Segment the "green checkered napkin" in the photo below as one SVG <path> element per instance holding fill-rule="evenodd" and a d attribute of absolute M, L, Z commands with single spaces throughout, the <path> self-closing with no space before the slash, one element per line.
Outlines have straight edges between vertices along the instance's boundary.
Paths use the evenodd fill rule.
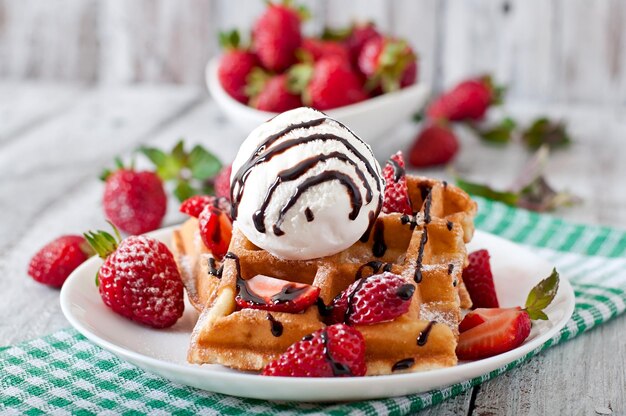
<path fill-rule="evenodd" d="M 344 414 L 352 412 L 368 415 L 392 414 L 397 415 L 409 414 L 442 401 L 517 366 L 543 350 L 574 337 L 622 313 L 626 306 L 626 232 L 605 227 L 576 225 L 561 220 L 508 207 L 501 204 L 479 199 L 479 215 L 476 222 L 478 228 L 530 246 L 572 281 L 576 296 L 576 308 L 571 320 L 557 335 L 535 351 L 508 365 L 471 380 L 427 393 L 387 399 L 328 405 L 262 401 L 215 394 L 172 383 L 123 361 L 91 343 L 72 329 L 63 330 L 43 338 L 0 350 L 0 413 L 19 414 L 237 414 Z"/>

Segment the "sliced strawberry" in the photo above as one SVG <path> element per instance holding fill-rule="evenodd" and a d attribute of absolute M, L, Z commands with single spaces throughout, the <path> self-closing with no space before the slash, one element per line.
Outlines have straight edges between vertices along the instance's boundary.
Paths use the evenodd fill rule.
<path fill-rule="evenodd" d="M 392 320 L 408 312 L 409 306 L 416 287 L 412 283 L 407 282 L 399 276 L 386 271 L 385 273 L 359 279 L 338 295 L 332 301 L 330 314 L 327 319 L 330 324 L 344 322 L 350 325 L 364 324 L 368 325 Z"/>
<path fill-rule="evenodd" d="M 390 158 L 382 172 L 385 180 L 385 190 L 382 211 L 386 213 L 391 213 L 396 212 L 409 215 L 412 214 L 412 210 L 408 193 L 407 183 L 405 173 L 405 161 L 404 163 L 402 152 L 399 151 Z"/>
<path fill-rule="evenodd" d="M 179 209 L 180 212 L 187 214 L 193 217 L 198 218 L 203 209 L 208 205 L 212 205 L 215 206 L 228 214 L 231 208 L 230 202 L 225 198 L 206 195 L 196 195 L 183 201 Z"/>
<path fill-rule="evenodd" d="M 483 323 L 465 331 L 460 334 L 456 350 L 457 357 L 462 360 L 469 360 L 485 358 L 509 351 L 521 345 L 530 334 L 531 326 L 531 319 L 526 311 L 518 310 L 514 308 L 501 310 L 502 312 L 493 317 L 488 319 Z"/>
<path fill-rule="evenodd" d="M 292 345 L 276 360 L 269 363 L 264 369 L 261 375 L 270 376 L 301 377 L 331 377 L 362 376 L 366 375 L 365 348 L 365 342 L 361 332 L 344 324 L 336 324 L 319 330 L 307 336 Z"/>
<path fill-rule="evenodd" d="M 303 311 L 315 303 L 319 297 L 320 289 L 307 284 L 292 282 L 263 275 L 257 275 L 252 278 L 247 280 L 240 280 L 238 283 L 239 292 L 236 297 L 236 303 L 241 308 L 249 308 L 280 312 L 297 313 Z"/>
<path fill-rule="evenodd" d="M 517 307 L 513 308 L 479 308 L 472 311 L 465 315 L 459 326 L 459 332 L 464 332 L 475 327 L 500 314 L 507 310 L 513 309 L 515 310 L 522 311 L 521 307 Z"/>
<path fill-rule="evenodd" d="M 228 249 L 232 235 L 232 223 L 226 212 L 212 204 L 204 207 L 198 218 L 201 238 L 206 246 L 218 260 L 221 260 L 226 253 Z"/>
<path fill-rule="evenodd" d="M 499 306 L 489 260 L 491 259 L 487 250 L 482 249 L 469 254 L 468 256 L 469 264 L 463 271 L 462 277 L 471 298 L 474 308 L 498 308 Z"/>

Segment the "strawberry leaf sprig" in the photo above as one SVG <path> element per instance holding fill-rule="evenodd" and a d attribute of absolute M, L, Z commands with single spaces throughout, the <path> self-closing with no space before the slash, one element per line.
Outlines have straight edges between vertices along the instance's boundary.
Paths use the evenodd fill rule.
<path fill-rule="evenodd" d="M 180 202 L 192 196 L 200 194 L 210 194 L 214 193 L 213 179 L 220 171 L 222 167 L 221 161 L 213 154 L 200 145 L 196 145 L 189 151 L 185 150 L 184 140 L 180 139 L 169 153 L 155 147 L 142 147 L 138 150 L 147 157 L 155 166 L 157 175 L 165 182 L 173 183 L 173 193 Z"/>
<path fill-rule="evenodd" d="M 541 281 L 535 286 L 530 291 L 526 301 L 524 310 L 527 312 L 531 320 L 548 320 L 548 317 L 543 310 L 550 305 L 557 294 L 560 280 L 559 274 L 554 267 L 552 273 L 546 278 Z"/>

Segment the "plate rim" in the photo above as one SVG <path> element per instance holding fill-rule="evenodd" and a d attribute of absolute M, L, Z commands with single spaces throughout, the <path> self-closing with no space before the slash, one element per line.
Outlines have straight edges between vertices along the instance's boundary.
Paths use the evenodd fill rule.
<path fill-rule="evenodd" d="M 410 382 L 418 384 L 424 379 L 437 377 L 445 379 L 457 375 L 462 375 L 462 379 L 449 382 L 408 393 L 402 392 L 395 396 L 423 392 L 461 382 L 486 374 L 512 362 L 540 348 L 566 325 L 573 313 L 575 305 L 575 295 L 568 279 L 561 275 L 559 290 L 564 292 L 563 316 L 549 330 L 517 348 L 495 356 L 470 362 L 464 362 L 459 365 L 419 372 L 363 377 L 335 378 L 281 377 L 268 377 L 242 372 L 213 371 L 209 368 L 187 364 L 181 364 L 145 355 L 141 353 L 121 346 L 99 336 L 91 331 L 71 310 L 71 289 L 83 276 L 83 270 L 92 267 L 94 262 L 102 262 L 100 258 L 94 256 L 83 263 L 70 275 L 61 290 L 60 297 L 61 310 L 71 326 L 93 343 L 122 359 L 161 377 L 207 391 L 247 398 L 266 400 L 283 400 L 307 402 L 346 400 L 367 400 L 394 397 L 394 395 L 376 393 L 381 388 L 374 388 L 371 393 L 356 397 L 340 395 L 341 391 L 335 390 L 336 395 L 331 398 L 325 397 L 313 397 L 302 399 L 283 394 L 253 394 L 237 395 L 216 389 L 209 389 L 170 377 L 153 369 L 161 369 L 184 376 L 205 377 L 209 374 L 218 375 L 225 381 L 237 383 L 245 383 L 251 380 L 262 381 L 268 390 L 285 393 L 282 389 L 295 383 L 315 387 L 324 386 L 326 391 L 356 383 L 363 386 L 366 392 L 368 387 Z M 146 234 L 160 240 L 181 225 L 173 225 Z M 520 245 L 488 232 L 476 230 L 477 234 L 484 234 L 516 245 Z M 137 325 L 129 320 L 129 325 Z"/>

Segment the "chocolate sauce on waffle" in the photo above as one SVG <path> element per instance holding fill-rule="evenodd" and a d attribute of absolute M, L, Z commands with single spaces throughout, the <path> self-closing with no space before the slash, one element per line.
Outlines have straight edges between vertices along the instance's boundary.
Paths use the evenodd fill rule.
<path fill-rule="evenodd" d="M 363 277 L 362 274 L 365 268 L 371 268 L 373 273 L 372 274 L 378 273 L 381 268 L 385 272 L 389 272 L 394 264 L 390 263 L 386 263 L 379 261 L 371 261 L 367 263 L 360 266 L 355 275 L 355 281 L 360 279 Z"/>
<path fill-rule="evenodd" d="M 434 321 L 430 321 L 429 323 L 423 331 L 421 331 L 417 339 L 417 345 L 419 346 L 423 346 L 427 343 L 428 337 L 432 329 L 432 328 L 436 322 Z"/>
<path fill-rule="evenodd" d="M 411 284 L 408 283 L 401 286 L 396 293 L 402 300 L 409 300 L 413 295 L 415 291 L 415 286 Z"/>
<path fill-rule="evenodd" d="M 418 256 L 416 262 L 416 267 L 415 272 L 414 279 L 416 283 L 420 283 L 422 279 L 422 265 L 424 252 L 426 244 L 428 240 L 428 233 L 427 228 L 428 227 L 424 226 L 420 241 L 418 252 Z"/>
<path fill-rule="evenodd" d="M 223 270 L 223 265 L 222 265 L 218 268 L 216 268 L 216 262 L 215 258 L 211 257 L 209 257 L 208 262 L 208 274 L 216 277 L 221 279 L 222 274 Z"/>
<path fill-rule="evenodd" d="M 446 224 L 447 229 L 450 231 L 452 231 L 453 227 L 453 222 L 448 220 Z"/>
<path fill-rule="evenodd" d="M 282 335 L 283 331 L 283 324 L 277 320 L 268 312 L 267 315 L 267 319 L 270 323 L 271 327 L 271 331 L 272 335 L 276 337 L 280 337 Z"/>
<path fill-rule="evenodd" d="M 391 165 L 393 169 L 394 173 L 394 181 L 397 182 L 404 176 L 405 176 L 405 168 L 401 166 L 400 165 L 397 161 L 391 158 L 388 161 Z"/>
<path fill-rule="evenodd" d="M 351 316 L 353 312 L 353 301 L 354 297 L 356 294 L 367 280 L 370 276 L 367 277 L 362 278 L 357 282 L 359 282 L 349 294 L 347 298 L 347 306 L 343 321 L 344 323 L 348 323 L 349 319 Z"/>
<path fill-rule="evenodd" d="M 450 263 L 449 265 L 448 263 L 448 275 L 451 275 L 454 269 L 454 264 Z"/>
<path fill-rule="evenodd" d="M 304 286 L 305 287 L 298 287 L 293 284 L 288 284 L 282 287 L 280 292 L 272 296 L 271 300 L 274 304 L 279 303 L 285 303 L 293 300 L 297 298 L 304 292 L 308 290 L 308 287 Z"/>
<path fill-rule="evenodd" d="M 325 328 L 320 335 L 324 346 L 323 351 L 325 360 L 329 363 L 334 376 L 343 376 L 345 375 L 352 376 L 352 373 L 349 367 L 344 364 L 337 361 L 332 357 L 328 344 L 328 338 L 327 329 Z"/>
<path fill-rule="evenodd" d="M 384 240 L 384 222 L 378 220 L 374 227 L 374 232 L 373 241 L 372 252 L 375 257 L 383 257 L 386 251 L 388 249 Z"/>
<path fill-rule="evenodd" d="M 316 302 L 318 308 L 319 314 L 323 317 L 329 316 L 331 313 L 333 309 L 334 308 L 330 305 L 327 306 L 322 299 L 318 297 L 317 301 Z"/>
<path fill-rule="evenodd" d="M 413 230 L 417 227 L 418 223 L 417 218 L 417 214 L 419 213 L 415 213 L 412 215 L 404 214 L 400 219 L 402 224 L 404 225 L 406 224 L 410 224 L 410 229 Z"/>
<path fill-rule="evenodd" d="M 284 234 L 280 227 L 287 212 L 309 188 L 328 181 L 337 180 L 346 187 L 350 200 L 352 209 L 348 217 L 351 220 L 355 220 L 357 217 L 363 204 L 362 198 L 360 190 L 349 175 L 335 170 L 328 170 L 306 179 L 296 187 L 296 190 L 280 210 L 276 222 L 273 226 L 273 230 L 275 235 L 279 236 Z"/>
<path fill-rule="evenodd" d="M 308 206 L 305 210 L 305 216 L 308 222 L 312 222 L 313 221 L 315 217 L 314 218 L 314 214 L 312 211 Z"/>
<path fill-rule="evenodd" d="M 392 372 L 403 370 L 411 368 L 414 364 L 416 359 L 412 358 L 406 358 L 395 363 L 392 367 Z"/>
<path fill-rule="evenodd" d="M 378 212 L 370 211 L 368 215 L 369 221 L 368 227 L 360 239 L 361 242 L 367 242 L 369 238 L 370 234 L 375 222 L 378 215 Z"/>

